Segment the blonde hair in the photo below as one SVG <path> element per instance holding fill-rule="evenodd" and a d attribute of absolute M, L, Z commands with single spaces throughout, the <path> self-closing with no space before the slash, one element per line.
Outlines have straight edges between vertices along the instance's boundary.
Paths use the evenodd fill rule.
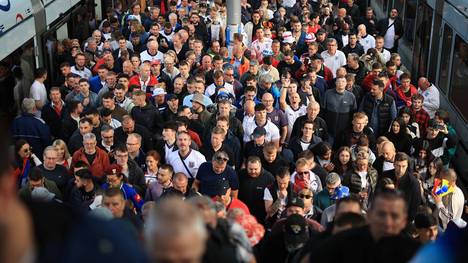
<path fill-rule="evenodd" d="M 57 148 L 58 147 L 62 147 L 64 150 L 64 154 L 63 159 L 66 160 L 70 158 L 70 154 L 68 148 L 66 144 L 63 140 L 59 139 L 57 139 L 52 143 L 52 147 L 53 146 Z"/>

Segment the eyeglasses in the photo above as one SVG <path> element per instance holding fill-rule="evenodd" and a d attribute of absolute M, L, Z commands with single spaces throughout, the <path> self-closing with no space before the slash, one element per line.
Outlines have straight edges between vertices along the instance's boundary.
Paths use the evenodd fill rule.
<path fill-rule="evenodd" d="M 23 150 L 24 153 L 28 153 L 32 151 L 32 148 L 27 148 Z"/>
<path fill-rule="evenodd" d="M 215 158 L 216 161 L 221 162 L 226 162 L 230 160 L 227 158 L 218 156 L 218 157 Z"/>
<path fill-rule="evenodd" d="M 312 195 L 303 194 L 299 194 L 299 198 L 304 199 L 311 199 L 312 197 Z"/>

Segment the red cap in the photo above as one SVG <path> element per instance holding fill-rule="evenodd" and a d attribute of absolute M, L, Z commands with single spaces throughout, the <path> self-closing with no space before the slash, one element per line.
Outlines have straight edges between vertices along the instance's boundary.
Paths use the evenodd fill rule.
<path fill-rule="evenodd" d="M 122 167 L 120 165 L 116 164 L 112 164 L 105 170 L 105 174 L 107 175 L 120 174 L 122 170 Z"/>

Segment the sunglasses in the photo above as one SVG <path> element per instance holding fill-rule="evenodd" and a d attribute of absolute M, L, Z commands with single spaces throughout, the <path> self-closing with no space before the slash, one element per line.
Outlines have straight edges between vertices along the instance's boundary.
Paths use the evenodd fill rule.
<path fill-rule="evenodd" d="M 221 157 L 217 157 L 215 160 L 219 162 L 226 162 L 230 159 L 222 157 Z"/>
<path fill-rule="evenodd" d="M 309 173 L 309 171 L 306 171 L 302 172 L 297 172 L 298 175 L 308 175 Z"/>
<path fill-rule="evenodd" d="M 32 148 L 28 148 L 23 150 L 24 153 L 28 153 L 32 151 Z"/>
<path fill-rule="evenodd" d="M 311 199 L 312 197 L 312 195 L 303 194 L 299 194 L 299 198 L 304 199 Z"/>

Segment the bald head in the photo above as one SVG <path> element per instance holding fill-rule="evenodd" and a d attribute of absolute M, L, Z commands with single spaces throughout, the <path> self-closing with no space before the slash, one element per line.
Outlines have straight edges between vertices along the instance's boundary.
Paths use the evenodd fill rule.
<path fill-rule="evenodd" d="M 393 161 L 396 153 L 396 150 L 394 144 L 390 141 L 386 141 L 382 143 L 382 149 L 381 147 L 382 155 L 386 161 Z"/>
<path fill-rule="evenodd" d="M 430 86 L 430 84 L 429 80 L 425 77 L 420 77 L 418 81 L 418 87 L 422 90 L 424 91 L 425 90 Z"/>

